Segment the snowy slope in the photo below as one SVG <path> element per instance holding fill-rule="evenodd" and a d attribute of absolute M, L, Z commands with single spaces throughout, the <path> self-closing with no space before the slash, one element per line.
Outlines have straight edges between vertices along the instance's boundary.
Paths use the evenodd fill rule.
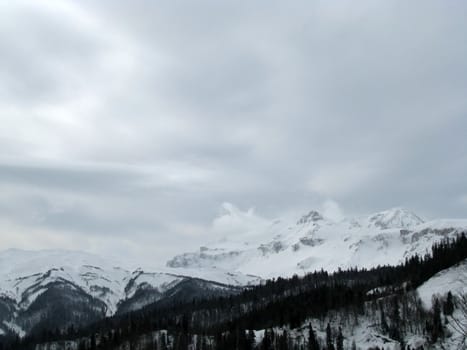
<path fill-rule="evenodd" d="M 40 322 L 44 315 L 48 313 L 58 294 L 64 307 L 74 311 L 77 316 L 80 312 L 91 318 L 100 318 L 114 314 L 121 309 L 125 311 L 137 309 L 163 298 L 178 286 L 194 278 L 206 281 L 199 288 L 207 291 L 229 291 L 228 285 L 241 286 L 259 282 L 257 277 L 222 271 L 218 269 L 212 270 L 195 271 L 188 269 L 179 269 L 163 268 L 158 271 L 147 271 L 140 269 L 131 270 L 117 266 L 119 262 L 82 252 L 53 250 L 35 251 L 11 250 L 0 252 L 0 332 L 12 330 L 19 334 L 23 334 Z"/>
<path fill-rule="evenodd" d="M 463 262 L 451 267 L 451 268 L 441 271 L 420 286 L 417 291 L 425 307 L 430 308 L 432 304 L 432 300 L 433 296 L 444 297 L 450 290 L 453 295 L 467 295 L 467 260 L 464 260 Z"/>
<path fill-rule="evenodd" d="M 105 259 L 91 254 L 80 252 L 55 250 L 33 251 L 25 251 L 12 249 L 0 253 L 0 296 L 4 296 L 15 300 L 21 309 L 27 309 L 32 302 L 46 289 L 48 284 L 57 281 L 67 281 L 77 286 L 92 296 L 103 301 L 108 306 L 107 315 L 115 313 L 119 302 L 132 297 L 140 285 L 148 285 L 162 293 L 188 277 L 193 277 L 230 285 L 246 285 L 257 280 L 257 277 L 224 272 L 217 269 L 212 272 L 208 269 L 201 271 L 195 271 L 188 269 L 177 269 L 163 268 L 159 271 L 144 271 L 140 269 L 130 270 L 117 266 L 117 262 Z"/>
<path fill-rule="evenodd" d="M 103 300 L 108 307 L 107 313 L 112 314 L 116 309 L 118 301 L 124 296 L 125 279 L 131 274 L 127 270 L 111 266 L 105 259 L 89 254 L 81 252 L 52 250 L 36 251 L 26 251 L 11 249 L 0 253 L 0 294 L 15 300 L 20 309 L 27 309 L 36 298 L 47 289 L 48 284 L 57 281 L 68 281 L 81 288 L 91 295 Z"/>
<path fill-rule="evenodd" d="M 254 231 L 238 232 L 201 247 L 198 251 L 179 255 L 167 262 L 167 266 L 175 268 L 221 269 L 260 276 L 264 278 L 302 274 L 308 271 L 323 269 L 330 271 L 354 266 L 367 267 L 388 264 L 396 264 L 416 253 L 423 255 L 435 242 L 447 237 L 452 237 L 463 231 L 467 231 L 467 220 L 438 220 L 425 222 L 410 211 L 400 208 L 395 208 L 361 218 L 349 218 L 338 221 L 329 220 L 316 211 L 312 211 L 293 221 L 276 220 L 271 223 L 256 225 Z M 234 208 L 227 207 L 225 215 L 238 216 Z"/>
<path fill-rule="evenodd" d="M 467 295 L 467 260 L 464 260 L 463 262 L 439 272 L 420 286 L 417 290 L 424 307 L 428 310 L 431 308 L 434 297 L 444 301 L 449 291 L 456 298 Z M 460 324 L 467 325 L 467 321 L 465 311 L 464 312 L 456 306 L 453 315 L 446 317 L 447 322 L 446 326 L 449 334 L 444 340 L 444 349 L 467 349 L 467 340 L 462 333 L 459 332 L 459 328 L 456 324 Z"/>

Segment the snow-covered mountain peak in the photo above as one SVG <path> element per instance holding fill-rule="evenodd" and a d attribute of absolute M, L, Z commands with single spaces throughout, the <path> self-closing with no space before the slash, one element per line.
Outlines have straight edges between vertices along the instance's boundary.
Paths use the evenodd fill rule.
<path fill-rule="evenodd" d="M 297 225 L 302 225 L 307 224 L 311 222 L 316 222 L 324 219 L 322 215 L 317 211 L 313 210 L 311 210 L 311 211 L 304 215 L 297 221 Z"/>
<path fill-rule="evenodd" d="M 30 272 L 36 273 L 40 272 L 43 273 L 53 268 L 65 268 L 71 270 L 77 271 L 84 267 L 98 267 L 109 270 L 116 266 L 117 262 L 110 259 L 101 257 L 90 253 L 78 251 L 64 250 L 40 250 L 34 251 L 15 249 L 11 249 L 0 252 L 0 276 L 5 275 L 18 275 L 27 274 Z"/>
<path fill-rule="evenodd" d="M 56 286 L 63 288 L 72 288 L 78 293 L 91 297 L 102 306 L 104 305 L 106 315 L 113 315 L 119 308 L 122 303 L 128 304 L 128 300 L 134 297 L 138 291 L 148 288 L 157 292 L 154 298 L 144 301 L 138 301 L 139 306 L 158 298 L 170 288 L 195 276 L 201 279 L 205 276 L 201 273 L 163 268 L 154 271 L 141 268 L 135 269 L 128 265 L 120 266 L 118 261 L 97 256 L 86 252 L 55 250 L 43 250 L 33 251 L 14 249 L 4 251 L 0 251 L 0 307 L 3 301 L 7 300 L 17 312 L 25 312 L 40 296 Z M 258 278 L 240 275 L 216 269 L 215 273 L 205 273 L 208 280 L 218 283 L 244 285 Z"/>
<path fill-rule="evenodd" d="M 398 207 L 372 214 L 367 220 L 367 227 L 372 228 L 382 229 L 405 228 L 410 228 L 419 225 L 425 222 L 418 216 L 412 212 L 408 210 L 403 208 Z"/>
<path fill-rule="evenodd" d="M 405 258 L 414 254 L 424 254 L 426 250 L 431 248 L 432 244 L 446 237 L 455 237 L 458 233 L 467 231 L 467 220 L 437 220 L 426 222 L 411 211 L 401 208 L 394 208 L 365 217 L 355 218 L 347 218 L 337 221 L 328 219 L 314 209 L 301 217 L 287 217 L 280 220 L 268 221 L 264 219 L 252 221 L 253 216 L 244 215 L 242 219 L 245 224 L 234 221 L 222 222 L 230 224 L 230 231 L 223 240 L 210 243 L 204 246 L 199 251 L 189 252 L 175 256 L 166 263 L 168 267 L 176 269 L 222 269 L 247 275 L 251 274 L 265 278 L 281 276 L 290 276 L 297 273 L 322 269 L 333 271 L 342 268 L 358 266 L 366 267 L 403 262 Z"/>
<path fill-rule="evenodd" d="M 141 308 L 149 304 L 165 298 L 177 298 L 177 294 L 185 289 L 194 290 L 201 295 L 212 295 L 236 290 L 232 285 L 240 286 L 257 283 L 259 278 L 219 269 L 200 271 L 181 269 L 162 268 L 155 270 L 138 269 L 118 267 L 118 261 L 110 260 L 84 252 L 54 250 L 32 251 L 12 249 L 0 252 L 0 334 L 12 329 L 19 334 L 24 334 L 29 331 L 47 315 L 54 313 L 56 303 L 73 311 L 69 313 L 74 322 L 86 322 L 108 316 Z"/>

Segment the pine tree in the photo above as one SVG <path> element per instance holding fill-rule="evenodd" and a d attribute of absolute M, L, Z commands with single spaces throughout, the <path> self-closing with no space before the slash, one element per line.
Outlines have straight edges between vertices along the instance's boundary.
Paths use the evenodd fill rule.
<path fill-rule="evenodd" d="M 401 333 L 401 320 L 399 306 L 399 300 L 397 296 L 396 296 L 391 299 L 392 304 L 392 307 L 390 316 L 391 324 L 389 335 L 394 339 L 400 341 L 402 340 Z"/>
<path fill-rule="evenodd" d="M 319 345 L 314 331 L 310 322 L 309 324 L 309 329 L 308 346 L 308 350 L 319 350 Z"/>
<path fill-rule="evenodd" d="M 334 350 L 333 340 L 332 337 L 332 333 L 330 323 L 328 323 L 326 329 L 326 349 L 329 350 Z"/>
<path fill-rule="evenodd" d="M 443 306 L 443 312 L 446 316 L 450 316 L 453 314 L 454 308 L 453 297 L 451 291 L 449 291 L 447 297 L 447 298 Z"/>
<path fill-rule="evenodd" d="M 387 333 L 389 329 L 386 318 L 384 310 L 384 307 L 382 302 L 379 303 L 380 309 L 380 319 L 381 330 L 383 333 Z"/>
<path fill-rule="evenodd" d="M 433 318 L 431 336 L 433 344 L 434 343 L 443 335 L 443 331 L 441 317 L 441 309 L 439 301 L 437 298 L 435 298 L 433 308 Z"/>
<path fill-rule="evenodd" d="M 247 349 L 245 350 L 251 350 L 255 348 L 256 344 L 256 336 L 253 330 L 249 330 L 248 332 L 247 341 Z"/>
<path fill-rule="evenodd" d="M 195 348 L 198 350 L 204 349 L 203 348 L 202 339 L 205 338 L 201 335 L 196 335 L 196 344 Z"/>
<path fill-rule="evenodd" d="M 86 350 L 86 344 L 85 340 L 81 340 L 79 341 L 78 350 Z"/>
<path fill-rule="evenodd" d="M 160 349 L 163 350 L 168 350 L 167 341 L 167 336 L 165 332 L 162 332 L 159 337 Z"/>
<path fill-rule="evenodd" d="M 282 334 L 279 336 L 278 347 L 279 350 L 287 350 L 289 349 L 288 342 L 288 334 L 286 330 L 284 330 Z"/>
<path fill-rule="evenodd" d="M 336 350 L 343 350 L 343 344 L 344 338 L 343 336 L 341 327 L 339 327 L 339 329 L 336 341 Z"/>
<path fill-rule="evenodd" d="M 91 342 L 90 349 L 92 350 L 96 350 L 97 346 L 96 345 L 96 337 L 94 333 L 91 335 L 91 339 L 90 344 Z"/>
<path fill-rule="evenodd" d="M 272 331 L 266 330 L 265 330 L 263 339 L 261 343 L 261 350 L 271 350 L 273 349 L 272 345 L 273 339 L 272 333 L 269 333 L 273 331 L 271 330 Z"/>

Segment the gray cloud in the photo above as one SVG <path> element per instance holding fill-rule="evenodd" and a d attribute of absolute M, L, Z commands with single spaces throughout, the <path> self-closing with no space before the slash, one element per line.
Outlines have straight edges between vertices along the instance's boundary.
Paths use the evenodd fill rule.
<path fill-rule="evenodd" d="M 358 3 L 298 2 L 291 4 L 276 2 L 233 3 L 212 1 L 131 3 L 115 1 L 51 2 L 22 1 L 0 5 L 0 185 L 4 195 L 0 200 L 0 229 L 10 232 L 0 240 L 0 248 L 33 246 L 40 235 L 49 235 L 46 244 L 57 246 L 65 245 L 60 237 L 70 237 L 97 252 L 124 250 L 125 241 L 132 241 L 134 252 L 164 243 L 157 251 L 162 257 L 194 246 L 213 235 L 211 224 L 221 203 L 227 200 L 243 208 L 256 207 L 259 215 L 271 218 L 290 211 L 319 207 L 332 198 L 349 214 L 365 213 L 403 204 L 426 217 L 462 217 L 466 214 L 467 140 L 467 43 L 465 39 L 467 6 L 461 3 L 419 2 L 362 2 Z"/>

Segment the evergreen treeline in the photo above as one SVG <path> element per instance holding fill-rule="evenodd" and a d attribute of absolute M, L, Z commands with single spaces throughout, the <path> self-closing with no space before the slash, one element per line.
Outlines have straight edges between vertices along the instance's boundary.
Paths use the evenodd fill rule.
<path fill-rule="evenodd" d="M 324 319 L 330 311 L 345 309 L 347 316 L 356 319 L 364 314 L 365 306 L 371 305 L 372 315 L 376 315 L 382 333 L 403 343 L 403 333 L 418 327 L 420 331 L 430 335 L 432 342 L 437 341 L 443 334 L 441 311 L 446 315 L 453 311 L 452 295 L 446 301 L 436 301 L 430 314 L 425 313 L 411 291 L 436 273 L 467 259 L 467 239 L 464 233 L 453 239 L 446 239 L 436 244 L 423 256 L 414 256 L 397 266 L 380 266 L 370 269 L 356 269 L 340 270 L 331 274 L 323 270 L 307 274 L 303 277 L 281 278 L 269 280 L 261 285 L 249 288 L 238 295 L 170 304 L 156 303 L 141 310 L 124 315 L 111 317 L 80 330 L 74 328 L 49 330 L 44 329 L 23 339 L 5 339 L 0 345 L 0 350 L 34 349 L 34 344 L 67 339 L 79 339 L 79 350 L 118 349 L 119 344 L 139 344 L 142 337 L 152 334 L 144 349 L 208 350 L 255 349 L 255 333 L 250 330 L 266 329 L 263 339 L 258 346 L 262 350 L 275 349 L 343 350 L 343 338 L 341 330 L 329 329 L 325 343 L 317 341 L 310 323 L 307 341 L 300 343 L 292 342 L 287 331 L 274 332 L 274 327 L 300 328 L 309 318 Z"/>

